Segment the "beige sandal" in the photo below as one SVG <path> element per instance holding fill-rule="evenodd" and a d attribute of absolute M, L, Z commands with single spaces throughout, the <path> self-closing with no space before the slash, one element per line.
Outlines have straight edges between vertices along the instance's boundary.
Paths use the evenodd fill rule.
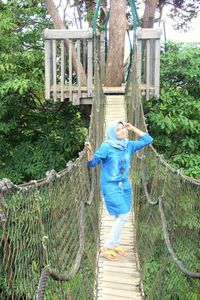
<path fill-rule="evenodd" d="M 103 255 L 104 257 L 111 261 L 115 261 L 119 260 L 119 256 L 117 254 L 114 250 L 115 249 L 104 248 L 106 247 L 102 247 L 101 246 L 100 251 Z"/>
<path fill-rule="evenodd" d="M 115 248 L 114 246 L 114 250 L 118 255 L 126 257 L 124 256 L 127 256 L 127 252 L 122 248 L 120 246 L 116 246 Z"/>

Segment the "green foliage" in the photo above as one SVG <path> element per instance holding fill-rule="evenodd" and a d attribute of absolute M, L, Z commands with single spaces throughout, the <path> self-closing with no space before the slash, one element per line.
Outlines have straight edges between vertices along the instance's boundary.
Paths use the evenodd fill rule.
<path fill-rule="evenodd" d="M 81 114 L 77 108 L 66 102 L 61 105 L 49 102 L 42 108 L 38 107 L 34 111 L 23 107 L 23 105 L 19 102 L 19 111 L 24 112 L 21 114 L 15 115 L 13 121 L 14 125 L 9 128 L 5 125 L 9 118 L 7 114 L 5 115 L 3 119 L 5 127 L 1 126 L 0 134 L 2 137 L 3 142 L 1 145 L 0 150 L 2 154 L 0 161 L 0 177 L 7 177 L 17 183 L 43 177 L 45 176 L 45 172 L 53 168 L 57 171 L 65 167 L 67 161 L 77 156 L 78 153 L 83 146 L 84 140 L 87 134 L 86 121 L 81 120 Z"/>
<path fill-rule="evenodd" d="M 46 10 L 39 0 L 34 1 L 26 0 L 8 1 L 7 4 L 0 3 L 0 33 L 1 37 L 0 52 L 0 178 L 7 177 L 16 183 L 27 181 L 44 177 L 47 170 L 54 169 L 59 170 L 65 167 L 67 161 L 77 156 L 83 144 L 87 131 L 88 122 L 82 118 L 80 110 L 67 103 L 62 104 L 49 102 L 45 104 L 44 95 L 44 53 L 42 37 L 43 30 L 52 26 L 47 16 Z"/>
<path fill-rule="evenodd" d="M 159 153 L 163 153 L 170 164 L 177 168 L 182 168 L 185 174 L 196 178 L 200 178 L 200 154 L 199 150 L 200 142 L 200 103 L 199 99 L 200 89 L 200 77 L 199 73 L 200 65 L 200 50 L 199 45 L 188 45 L 169 43 L 166 46 L 166 51 L 161 54 L 161 90 L 159 99 L 153 99 L 145 104 L 148 121 L 151 125 L 149 129 L 155 139 L 154 144 Z"/>

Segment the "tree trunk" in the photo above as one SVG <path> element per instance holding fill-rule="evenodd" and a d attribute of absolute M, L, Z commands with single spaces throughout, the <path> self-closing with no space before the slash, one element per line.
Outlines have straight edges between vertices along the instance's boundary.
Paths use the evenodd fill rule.
<path fill-rule="evenodd" d="M 53 1 L 54 0 L 43 0 L 44 3 L 48 11 L 48 12 L 52 19 L 54 24 L 55 29 L 66 29 L 64 24 Z M 78 60 L 75 49 L 73 49 L 72 56 L 72 61 L 73 67 L 77 75 L 78 67 Z M 82 64 L 80 65 L 81 71 L 80 69 L 81 79 L 81 85 L 83 86 L 87 86 L 87 80 L 85 72 L 83 68 Z M 68 51 L 69 47 L 69 43 L 67 39 L 64 42 L 65 47 Z"/>
<path fill-rule="evenodd" d="M 110 0 L 110 7 L 109 30 L 109 43 L 107 61 L 106 69 L 106 73 L 105 86 L 121 86 L 123 79 L 123 67 L 124 59 L 125 37 L 127 23 L 125 10 L 126 6 L 126 0 Z"/>
<path fill-rule="evenodd" d="M 146 0 L 145 3 L 145 7 L 144 14 L 142 18 L 142 28 L 153 28 L 155 19 L 155 15 L 157 6 L 158 6 L 159 0 Z"/>

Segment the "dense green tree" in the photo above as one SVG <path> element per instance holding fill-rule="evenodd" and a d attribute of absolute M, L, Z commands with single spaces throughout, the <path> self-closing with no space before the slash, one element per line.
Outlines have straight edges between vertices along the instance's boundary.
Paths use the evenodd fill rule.
<path fill-rule="evenodd" d="M 45 7 L 41 5 L 41 1 L 21 0 L 10 1 L 6 3 L 0 2 L 0 34 L 1 38 L 0 51 L 0 178 L 7 177 L 17 183 L 43 177 L 46 171 L 54 168 L 58 170 L 65 167 L 67 161 L 77 155 L 78 152 L 82 146 L 86 133 L 86 123 L 82 120 L 80 110 L 68 103 L 56 103 L 50 102 L 46 103 L 44 99 L 44 51 L 43 46 L 42 33 L 45 28 L 49 28 L 53 25 L 47 17 L 47 13 Z"/>
<path fill-rule="evenodd" d="M 146 103 L 148 121 L 151 125 L 150 130 L 155 138 L 155 146 L 158 151 L 163 154 L 169 162 L 177 168 L 183 168 L 184 174 L 200 178 L 200 121 L 200 103 L 199 99 L 200 91 L 200 78 L 199 74 L 200 66 L 200 51 L 199 44 L 189 45 L 170 43 L 166 44 L 166 51 L 161 54 L 161 91 L 159 99 L 153 99 Z"/>

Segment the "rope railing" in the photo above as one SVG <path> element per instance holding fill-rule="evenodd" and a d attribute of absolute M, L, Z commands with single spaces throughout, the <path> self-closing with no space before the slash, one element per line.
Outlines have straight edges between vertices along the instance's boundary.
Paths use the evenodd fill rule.
<path fill-rule="evenodd" d="M 142 179 L 144 191 L 146 197 L 149 204 L 153 205 L 157 205 L 159 202 L 159 200 L 152 200 L 148 191 L 146 176 L 145 167 L 144 161 L 144 157 L 142 156 L 140 156 L 139 159 L 141 159 L 142 171 Z"/>
<path fill-rule="evenodd" d="M 144 162 L 144 156 L 140 156 L 142 157 L 138 157 L 141 159 L 142 171 L 142 179 L 143 187 L 146 198 L 148 202 L 148 204 L 155 205 L 159 204 L 159 208 L 162 222 L 164 239 L 165 239 L 165 243 L 170 254 L 173 260 L 177 265 L 179 267 L 180 271 L 184 273 L 186 276 L 194 278 L 200 278 L 200 272 L 192 272 L 186 268 L 185 268 L 183 264 L 177 257 L 174 251 L 170 241 L 169 236 L 167 225 L 165 212 L 164 210 L 163 195 L 160 196 L 158 200 L 152 201 L 150 198 L 150 197 L 147 186 L 145 169 Z M 164 194 L 164 185 L 162 193 Z"/>
<path fill-rule="evenodd" d="M 57 172 L 53 170 L 47 172 L 44 178 L 19 185 L 15 185 L 8 179 L 0 180 L 0 296 L 1 300 L 14 299 L 36 299 L 40 300 L 47 299 L 93 299 L 96 270 L 96 256 L 99 239 L 99 226 L 100 196 L 99 188 L 97 184 L 99 180 L 99 170 L 89 170 L 87 166 L 86 152 L 84 150 L 79 153 L 79 157 L 73 162 L 68 162 L 66 169 Z M 104 97 L 100 82 L 98 61 L 96 57 L 95 62 L 95 90 L 88 138 L 95 148 L 101 143 L 103 136 L 103 127 L 98 124 L 104 124 Z"/>
<path fill-rule="evenodd" d="M 193 278 L 200 278 L 200 272 L 192 272 L 188 270 L 188 269 L 184 267 L 183 263 L 178 259 L 171 245 L 170 238 L 169 240 L 169 235 L 167 227 L 166 217 L 165 215 L 163 201 L 163 197 L 160 197 L 159 200 L 159 207 L 161 215 L 162 222 L 164 235 L 165 241 L 165 242 L 167 246 L 168 251 L 173 259 L 173 260 L 177 265 L 181 271 L 183 273 L 187 276 Z"/>
<path fill-rule="evenodd" d="M 48 176 L 44 181 L 36 181 L 22 187 L 17 188 L 17 193 L 13 191 L 13 185 L 9 184 L 8 188 L 12 189 L 12 192 L 4 190 L 3 210 L 6 217 L 5 221 L 1 222 L 4 239 L 2 241 L 2 247 L 4 254 L 2 264 L 5 269 L 6 275 L 9 285 L 9 290 L 4 298 L 11 296 L 15 299 L 34 299 L 36 290 L 37 282 L 39 282 L 40 272 L 43 272 L 38 289 L 38 294 L 37 299 L 44 299 L 44 290 L 40 287 L 46 287 L 46 298 L 55 293 L 59 296 L 64 289 L 68 296 L 73 294 L 68 284 L 63 287 L 59 284 L 44 284 L 43 273 L 48 271 L 48 275 L 58 281 L 69 280 L 73 278 L 78 286 L 82 286 L 82 295 L 84 298 L 84 281 L 79 272 L 81 259 L 85 261 L 86 266 L 91 263 L 83 252 L 83 247 L 88 248 L 87 244 L 93 243 L 96 238 L 96 232 L 91 233 L 90 240 L 84 238 L 84 231 L 91 227 L 91 220 L 86 217 L 83 223 L 83 211 L 88 209 L 85 204 L 89 197 L 90 193 L 88 188 L 90 185 L 85 155 L 83 152 L 79 158 L 69 170 L 67 169 L 61 174 L 51 177 Z M 90 213 L 96 217 L 98 205 L 94 202 L 90 207 Z M 98 229 L 98 221 L 94 218 L 92 221 L 96 221 L 95 229 Z M 92 256 L 96 256 L 96 251 L 93 250 Z M 91 283 L 90 289 L 92 294 L 93 287 Z M 91 264 L 90 269 L 91 274 L 93 268 Z M 45 271 L 42 270 L 44 266 Z M 47 276 L 44 277 L 48 280 Z"/>
<path fill-rule="evenodd" d="M 197 299 L 200 295 L 200 281 L 198 280 L 200 276 L 200 246 L 199 242 L 200 230 L 199 224 L 200 206 L 199 202 L 200 194 L 200 182 L 184 175 L 182 170 L 176 170 L 166 162 L 162 155 L 158 154 L 153 146 L 149 146 L 134 157 L 132 168 L 132 182 L 134 194 L 134 222 L 136 229 L 136 248 L 139 259 L 139 264 L 145 297 L 145 299 L 151 300 L 170 299 Z M 135 69 L 135 58 L 134 58 L 127 86 L 126 101 L 128 114 L 127 119 L 143 131 L 147 131 L 146 121 L 143 110 L 142 99 L 138 91 L 138 88 Z"/>
<path fill-rule="evenodd" d="M 40 278 L 40 279 L 36 296 L 36 300 L 43 300 L 45 295 L 45 291 L 46 283 L 48 279 L 48 276 L 50 276 L 54 279 L 58 281 L 68 281 L 74 277 L 78 270 L 79 269 L 83 253 L 84 247 L 84 203 L 82 200 L 79 215 L 79 249 L 78 249 L 76 258 L 72 267 L 72 269 L 68 274 L 62 275 L 64 274 L 59 274 L 57 271 L 53 270 L 49 267 L 45 267 L 42 271 Z"/>

